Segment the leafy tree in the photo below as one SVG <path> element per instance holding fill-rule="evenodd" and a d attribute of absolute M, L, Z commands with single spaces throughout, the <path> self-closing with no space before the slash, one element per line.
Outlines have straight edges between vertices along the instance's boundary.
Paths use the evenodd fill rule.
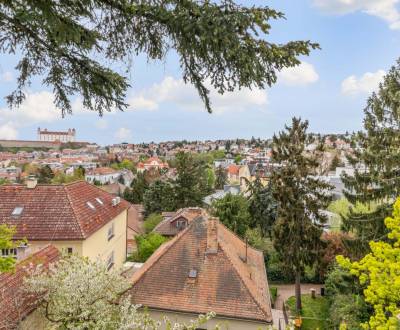
<path fill-rule="evenodd" d="M 143 198 L 143 203 L 146 213 L 146 214 L 155 213 L 159 213 L 163 211 L 174 211 L 175 207 L 174 189 L 171 183 L 165 181 L 157 180 L 149 186 L 149 187 L 145 192 Z"/>
<path fill-rule="evenodd" d="M 5 249 L 13 249 L 17 247 L 25 241 L 12 241 L 16 231 L 15 227 L 11 227 L 5 224 L 0 224 L 0 250 Z M 16 260 L 11 256 L 0 257 L 0 273 L 12 271 L 14 269 Z"/>
<path fill-rule="evenodd" d="M 343 165 L 340 159 L 337 154 L 335 154 L 330 165 L 330 166 L 329 170 L 331 171 L 335 171 L 337 167 L 339 167 Z"/>
<path fill-rule="evenodd" d="M 251 217 L 251 226 L 260 228 L 264 236 L 272 237 L 272 229 L 276 219 L 277 213 L 277 203 L 274 198 L 272 191 L 272 187 L 270 183 L 266 186 L 263 185 L 259 177 L 258 176 L 254 182 L 249 182 L 249 190 L 250 194 L 249 203 L 249 210 Z"/>
<path fill-rule="evenodd" d="M 181 208 L 195 206 L 201 206 L 203 199 L 210 191 L 207 168 L 206 164 L 202 161 L 196 161 L 190 153 L 179 152 L 176 156 L 176 164 L 177 176 L 173 183 L 175 192 L 176 208 Z"/>
<path fill-rule="evenodd" d="M 42 76 L 44 84 L 51 86 L 55 94 L 55 102 L 63 114 L 72 112 L 70 96 L 74 94 L 82 95 L 84 107 L 101 113 L 114 108 L 123 110 L 127 105 L 124 100 L 129 83 L 126 76 L 114 70 L 116 61 L 124 61 L 128 68 L 134 55 L 142 53 L 150 60 L 165 61 L 171 48 L 176 51 L 182 68 L 184 81 L 194 84 L 207 110 L 211 111 L 209 92 L 209 84 L 221 93 L 237 88 L 255 86 L 263 88 L 276 82 L 276 71 L 300 64 L 298 56 L 309 54 L 310 50 L 319 46 L 308 41 L 293 41 L 279 45 L 265 39 L 270 33 L 270 20 L 284 18 L 283 14 L 268 7 L 242 6 L 231 0 L 221 2 L 162 0 L 128 1 L 123 0 L 111 1 L 102 0 L 66 1 L 47 0 L 33 5 L 29 0 L 17 1 L 2 1 L 0 5 L 0 48 L 3 53 L 18 54 L 21 58 L 16 68 L 20 73 L 16 90 L 6 98 L 10 105 L 19 105 L 25 97 L 24 90 L 34 76 Z"/>
<path fill-rule="evenodd" d="M 338 255 L 337 259 L 338 263 L 344 268 L 348 270 L 359 279 L 360 283 L 364 288 L 365 301 L 373 307 L 373 313 L 368 322 L 363 324 L 363 329 L 398 329 L 400 326 L 400 321 L 399 317 L 400 313 L 400 199 L 397 199 L 394 205 L 392 217 L 387 217 L 384 222 L 389 232 L 388 235 L 390 242 L 378 241 L 371 241 L 370 246 L 371 252 L 357 262 L 352 262 L 347 258 Z"/>
<path fill-rule="evenodd" d="M 38 173 L 38 183 L 47 184 L 51 183 L 52 179 L 54 178 L 54 174 L 50 166 L 46 165 L 39 168 Z"/>
<path fill-rule="evenodd" d="M 0 185 L 8 184 L 10 182 L 8 180 L 4 178 L 0 178 Z"/>
<path fill-rule="evenodd" d="M 153 213 L 146 218 L 144 222 L 143 227 L 144 228 L 146 233 L 150 233 L 163 219 L 161 214 Z"/>
<path fill-rule="evenodd" d="M 368 213 L 361 213 L 351 208 L 349 215 L 343 219 L 343 230 L 356 234 L 354 238 L 346 242 L 351 249 L 361 257 L 369 250 L 368 242 L 372 240 L 379 240 L 385 237 L 386 229 L 383 221 L 391 212 L 395 197 L 400 196 L 400 181 L 398 160 L 400 156 L 400 101 L 397 94 L 400 89 L 400 60 L 396 66 L 392 67 L 385 77 L 383 83 L 379 86 L 379 90 L 370 97 L 364 110 L 364 131 L 358 132 L 354 139 L 356 146 L 353 156 L 348 157 L 349 161 L 355 168 L 354 176 L 344 174 L 342 179 L 345 185 L 344 195 L 353 204 L 360 203 L 373 206 Z"/>
<path fill-rule="evenodd" d="M 234 159 L 234 160 L 237 165 L 240 164 L 241 160 L 242 162 L 243 156 L 241 155 L 236 155 Z"/>
<path fill-rule="evenodd" d="M 140 262 L 145 262 L 154 252 L 156 250 L 165 242 L 169 240 L 158 233 L 152 232 L 151 233 L 143 235 L 139 235 L 135 237 L 137 244 L 137 251 L 138 257 Z"/>
<path fill-rule="evenodd" d="M 227 182 L 227 174 L 226 169 L 221 166 L 220 166 L 216 168 L 215 173 L 215 189 L 223 189 Z"/>
<path fill-rule="evenodd" d="M 144 174 L 142 173 L 137 173 L 136 177 L 132 180 L 131 187 L 131 189 L 125 189 L 123 196 L 124 199 L 134 204 L 138 204 L 143 203 L 144 192 L 145 193 L 149 186 Z"/>
<path fill-rule="evenodd" d="M 66 175 L 64 172 L 60 171 L 56 173 L 55 174 L 51 182 L 57 184 L 69 183 L 85 179 L 85 172 L 84 168 L 81 166 L 74 170 L 73 175 Z M 101 184 L 96 184 L 96 182 L 93 183 L 96 185 L 100 185 Z"/>
<path fill-rule="evenodd" d="M 244 237 L 246 231 L 249 227 L 250 221 L 250 215 L 248 209 L 248 203 L 246 198 L 242 195 L 234 195 L 228 192 L 222 199 L 216 200 L 212 203 L 212 212 L 214 216 L 218 217 L 221 222 L 227 227 L 242 237 Z"/>
<path fill-rule="evenodd" d="M 168 320 L 160 322 L 151 319 L 146 312 L 140 312 L 137 306 L 132 304 L 130 298 L 126 293 L 131 285 L 127 279 L 120 275 L 119 270 L 114 269 L 108 270 L 106 265 L 99 261 L 92 261 L 86 258 L 73 255 L 59 261 L 56 265 L 51 265 L 48 273 L 39 267 L 31 270 L 31 276 L 26 279 L 25 285 L 27 292 L 39 297 L 39 312 L 48 320 L 49 328 L 68 329 L 128 329 L 137 330 L 146 329 L 150 330 L 169 329 L 181 329 L 194 330 L 209 320 L 214 314 L 208 314 L 199 318 L 189 325 L 175 324 Z"/>
<path fill-rule="evenodd" d="M 295 276 L 296 307 L 299 312 L 302 308 L 300 284 L 301 276 L 306 266 L 312 266 L 317 260 L 324 247 L 321 237 L 323 226 L 327 220 L 325 215 L 319 212 L 327 207 L 331 199 L 329 192 L 332 187 L 315 176 L 319 164 L 317 154 L 310 153 L 306 154 L 305 148 L 309 138 L 307 133 L 308 121 L 303 122 L 299 119 L 293 117 L 291 126 L 285 126 L 285 131 L 280 132 L 278 136 L 273 136 L 272 161 L 281 165 L 272 172 L 271 179 L 273 190 L 273 196 L 277 204 L 277 219 L 274 226 L 274 245 L 286 266 Z"/>

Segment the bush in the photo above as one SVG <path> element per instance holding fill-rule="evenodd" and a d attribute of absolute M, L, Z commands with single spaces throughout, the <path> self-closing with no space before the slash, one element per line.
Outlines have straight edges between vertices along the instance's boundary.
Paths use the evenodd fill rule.
<path fill-rule="evenodd" d="M 270 290 L 270 294 L 272 305 L 274 305 L 277 298 L 278 292 L 278 288 L 276 287 L 270 287 L 269 292 Z"/>
<path fill-rule="evenodd" d="M 148 233 L 150 234 L 140 235 L 136 236 L 137 248 L 137 257 L 139 262 L 145 262 L 154 252 L 156 250 L 165 242 L 167 241 L 167 239 L 159 234 L 155 233 Z"/>
<path fill-rule="evenodd" d="M 162 220 L 162 216 L 161 214 L 153 213 L 154 214 L 150 214 L 145 220 L 143 226 L 147 234 L 151 232 Z"/>
<path fill-rule="evenodd" d="M 330 306 L 329 312 L 330 320 L 337 329 L 343 321 L 347 324 L 347 329 L 351 329 L 355 330 L 362 329 L 359 323 L 363 322 L 368 321 L 369 316 L 366 303 L 362 297 L 358 295 L 350 294 L 336 294 L 334 300 Z"/>

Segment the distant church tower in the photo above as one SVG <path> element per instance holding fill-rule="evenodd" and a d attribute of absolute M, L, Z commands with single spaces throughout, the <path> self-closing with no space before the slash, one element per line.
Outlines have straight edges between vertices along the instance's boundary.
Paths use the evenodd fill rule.
<path fill-rule="evenodd" d="M 71 142 L 75 142 L 76 135 L 76 131 L 75 128 L 71 129 L 71 128 L 66 131 L 49 131 L 46 129 L 41 130 L 40 127 L 37 130 L 38 138 L 37 136 L 38 141 L 55 142 L 60 142 L 64 143 Z"/>

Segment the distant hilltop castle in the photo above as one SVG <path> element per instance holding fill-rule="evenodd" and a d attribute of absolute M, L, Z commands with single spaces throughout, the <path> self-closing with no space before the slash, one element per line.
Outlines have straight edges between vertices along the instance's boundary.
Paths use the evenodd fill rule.
<path fill-rule="evenodd" d="M 57 142 L 61 142 L 65 143 L 70 142 L 75 142 L 76 131 L 74 127 L 73 129 L 68 129 L 68 131 L 49 131 L 46 129 L 42 130 L 41 131 L 40 126 L 37 131 L 38 137 L 38 141 Z"/>

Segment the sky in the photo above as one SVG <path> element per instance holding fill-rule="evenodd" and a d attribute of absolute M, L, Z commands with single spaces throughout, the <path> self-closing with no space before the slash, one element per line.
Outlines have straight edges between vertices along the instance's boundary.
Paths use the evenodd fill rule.
<path fill-rule="evenodd" d="M 131 87 L 127 94 L 128 109 L 123 112 L 106 113 L 101 118 L 95 113 L 81 109 L 78 94 L 74 100 L 74 115 L 61 118 L 61 111 L 54 106 L 51 90 L 35 78 L 27 91 L 27 99 L 18 109 L 9 109 L 4 98 L 15 88 L 17 72 L 13 70 L 19 58 L 2 54 L 0 60 L 0 139 L 36 139 L 37 127 L 55 130 L 77 129 L 77 140 L 98 143 L 102 145 L 122 142 L 139 143 L 152 141 L 226 139 L 259 137 L 268 138 L 280 130 L 296 115 L 310 121 L 310 131 L 324 133 L 337 133 L 362 129 L 363 111 L 368 95 L 377 88 L 384 75 L 400 56 L 400 0 L 283 0 L 259 1 L 241 0 L 247 5 L 267 5 L 285 13 L 286 19 L 272 23 L 271 40 L 282 43 L 293 40 L 310 40 L 320 44 L 322 50 L 314 50 L 310 56 L 301 58 L 302 62 L 298 67 L 285 70 L 280 73 L 277 84 L 265 90 L 243 90 L 221 95 L 211 92 L 211 100 L 214 111 L 211 115 L 207 113 L 197 93 L 192 86 L 184 84 L 176 55 L 171 53 L 165 62 L 148 63 L 144 56 L 135 58 L 130 76 Z"/>

